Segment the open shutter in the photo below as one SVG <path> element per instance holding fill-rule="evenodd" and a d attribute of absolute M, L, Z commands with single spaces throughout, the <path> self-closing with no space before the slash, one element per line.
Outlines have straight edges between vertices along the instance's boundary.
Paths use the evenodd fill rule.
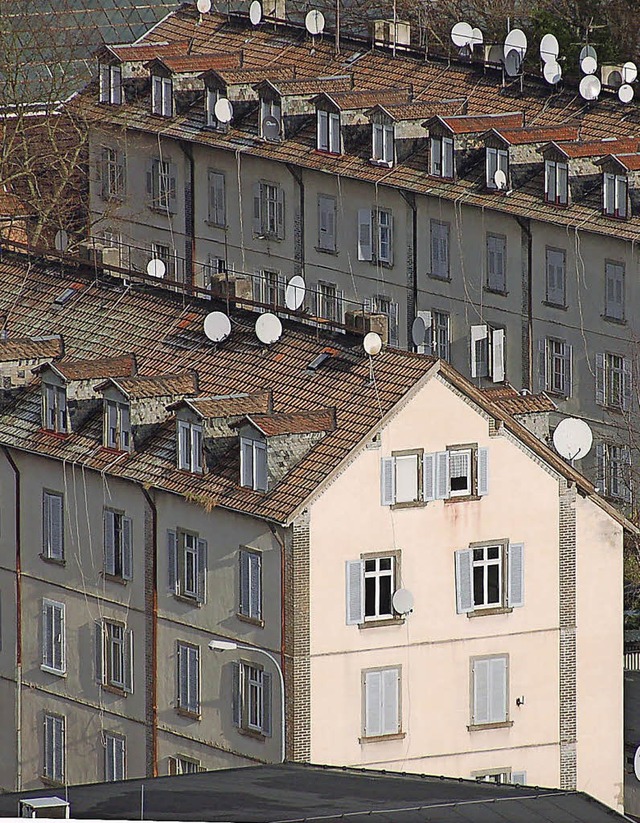
<path fill-rule="evenodd" d="M 94 628 L 94 642 L 95 664 L 95 672 L 96 682 L 100 684 L 104 683 L 104 654 L 105 650 L 104 635 L 104 627 L 102 621 L 96 621 Z"/>
<path fill-rule="evenodd" d="M 399 670 L 394 668 L 385 670 L 382 673 L 382 734 L 394 734 L 398 733 L 400 727 L 399 706 Z"/>
<path fill-rule="evenodd" d="M 559 204 L 566 205 L 568 201 L 568 165 L 565 163 L 557 163 L 557 197 Z"/>
<path fill-rule="evenodd" d="M 177 703 L 180 708 L 187 709 L 188 699 L 188 647 L 182 644 L 178 644 L 177 649 Z"/>
<path fill-rule="evenodd" d="M 197 586 L 197 601 L 202 604 L 206 603 L 207 575 L 207 541 L 203 539 L 198 539 L 197 544 L 198 575 Z"/>
<path fill-rule="evenodd" d="M 63 717 L 53 717 L 54 735 L 54 763 L 55 765 L 53 777 L 55 780 L 62 783 L 65 779 L 65 765 L 64 761 L 65 745 L 65 722 Z"/>
<path fill-rule="evenodd" d="M 478 659 L 473 661 L 473 711 L 472 724 L 476 725 L 485 724 L 490 722 L 489 700 L 489 673 L 490 659 Z"/>
<path fill-rule="evenodd" d="M 121 67 L 112 65 L 110 73 L 110 82 L 111 102 L 115 105 L 121 105 L 123 96 L 122 93 L 122 74 Z"/>
<path fill-rule="evenodd" d="M 572 344 L 565 344 L 564 362 L 565 372 L 565 393 L 568 398 L 572 394 Z"/>
<path fill-rule="evenodd" d="M 199 713 L 200 709 L 200 685 L 199 656 L 199 650 L 191 647 L 187 647 L 188 661 L 188 710 L 195 713 Z"/>
<path fill-rule="evenodd" d="M 596 353 L 596 372 L 595 376 L 596 380 L 596 404 L 604 406 L 605 404 L 605 354 L 600 352 L 601 353 Z"/>
<path fill-rule="evenodd" d="M 478 472 L 477 477 L 477 491 L 478 495 L 482 496 L 487 494 L 489 490 L 488 466 L 489 460 L 489 450 L 486 448 L 479 448 L 478 451 L 477 468 Z"/>
<path fill-rule="evenodd" d="M 435 485 L 436 493 L 436 499 L 448 499 L 450 495 L 449 451 L 437 452 L 435 456 L 436 464 L 436 481 Z"/>
<path fill-rule="evenodd" d="M 602 495 L 607 494 L 606 484 L 605 461 L 605 447 L 603 443 L 597 443 L 596 446 L 597 470 L 596 484 L 596 490 Z"/>
<path fill-rule="evenodd" d="M 146 161 L 146 190 L 147 200 L 150 202 L 154 202 L 155 198 L 154 193 L 154 181 L 155 163 L 158 161 L 151 160 Z"/>
<path fill-rule="evenodd" d="M 256 553 L 248 553 L 250 574 L 250 616 L 258 620 L 262 618 L 261 611 L 261 555 Z"/>
<path fill-rule="evenodd" d="M 556 196 L 556 163 L 553 161 L 545 161 L 545 197 L 552 202 L 555 202 Z"/>
<path fill-rule="evenodd" d="M 471 377 L 475 378 L 483 376 L 483 363 L 481 362 L 480 351 L 481 348 L 480 343 L 488 337 L 488 327 L 484 324 L 480 324 L 471 326 L 471 332 L 470 365 Z"/>
<path fill-rule="evenodd" d="M 623 410 L 629 410 L 632 402 L 632 393 L 633 389 L 632 382 L 632 375 L 631 362 L 629 358 L 625 357 L 623 360 L 623 379 L 622 402 L 622 406 Z"/>
<path fill-rule="evenodd" d="M 162 114 L 162 77 L 155 75 L 152 78 L 152 114 Z"/>
<path fill-rule="evenodd" d="M 493 382 L 503 382 L 505 378 L 505 360 L 504 356 L 505 332 L 502 328 L 493 330 L 491 339 L 492 343 L 492 366 L 491 364 Z"/>
<path fill-rule="evenodd" d="M 285 194 L 284 189 L 278 185 L 277 190 L 276 217 L 277 229 L 277 235 L 278 239 L 283 239 L 285 235 Z"/>
<path fill-rule="evenodd" d="M 251 555 L 247 551 L 239 550 L 239 613 L 249 617 L 250 614 L 250 559 Z"/>
<path fill-rule="evenodd" d="M 110 71 L 111 67 L 107 64 L 100 64 L 99 69 L 99 103 L 110 103 Z"/>
<path fill-rule="evenodd" d="M 378 736 L 382 734 L 382 671 L 371 671 L 365 673 L 365 721 L 364 736 L 369 737 Z"/>
<path fill-rule="evenodd" d="M 381 458 L 381 504 L 385 506 L 394 504 L 395 500 L 395 457 Z"/>
<path fill-rule="evenodd" d="M 323 110 L 317 110 L 317 149 L 327 151 L 329 147 L 329 135 L 328 112 Z"/>
<path fill-rule="evenodd" d="M 241 485 L 246 487 L 253 488 L 253 448 L 252 441 L 247 438 L 241 438 L 240 444 L 241 470 Z"/>
<path fill-rule="evenodd" d="M 358 259 L 361 260 L 371 261 L 373 256 L 372 243 L 372 214 L 370 209 L 358 209 Z"/>
<path fill-rule="evenodd" d="M 454 174 L 453 153 L 453 142 L 452 138 L 442 137 L 442 176 L 446 178 L 453 178 Z"/>
<path fill-rule="evenodd" d="M 346 621 L 347 625 L 354 625 L 362 623 L 364 619 L 364 561 L 346 561 Z"/>
<path fill-rule="evenodd" d="M 121 534 L 122 546 L 122 575 L 123 579 L 128 580 L 132 579 L 132 518 L 122 516 L 122 530 Z"/>
<path fill-rule="evenodd" d="M 509 544 L 508 553 L 508 606 L 514 608 L 524 606 L 524 544 L 521 543 Z"/>
<path fill-rule="evenodd" d="M 178 594 L 178 575 L 177 552 L 178 548 L 177 543 L 177 532 L 172 530 L 167 530 L 167 548 L 168 570 L 168 592 L 171 594 Z"/>
<path fill-rule="evenodd" d="M 272 736 L 272 674 L 262 671 L 262 701 L 263 705 L 262 720 L 262 733 L 266 736 Z"/>
<path fill-rule="evenodd" d="M 107 510 L 104 513 L 104 570 L 107 575 L 115 575 L 115 512 Z"/>
<path fill-rule="evenodd" d="M 253 447 L 255 466 L 255 489 L 259 491 L 266 491 L 268 486 L 267 461 L 267 448 L 265 443 L 257 440 L 253 442 Z"/>
<path fill-rule="evenodd" d="M 456 594 L 456 607 L 457 613 L 467 613 L 474 610 L 473 591 L 473 551 L 470 549 L 460 550 L 455 552 L 455 572 Z"/>
<path fill-rule="evenodd" d="M 239 662 L 233 662 L 231 665 L 232 679 L 232 718 L 233 724 L 237 727 L 241 727 L 242 723 L 242 677 L 241 666 Z"/>
<path fill-rule="evenodd" d="M 126 630 L 124 634 L 123 665 L 123 672 L 124 690 L 129 693 L 133 693 L 133 630 Z"/>
<path fill-rule="evenodd" d="M 506 658 L 502 657 L 488 659 L 489 667 L 489 718 L 488 722 L 499 723 L 507 720 L 507 663 Z"/>
<path fill-rule="evenodd" d="M 253 216 L 252 220 L 253 226 L 253 234 L 258 235 L 262 234 L 262 222 L 261 183 L 253 183 Z"/>
<path fill-rule="evenodd" d="M 423 456 L 423 497 L 424 501 L 430 501 L 435 499 L 435 467 L 436 457 L 435 453 L 425 453 Z"/>

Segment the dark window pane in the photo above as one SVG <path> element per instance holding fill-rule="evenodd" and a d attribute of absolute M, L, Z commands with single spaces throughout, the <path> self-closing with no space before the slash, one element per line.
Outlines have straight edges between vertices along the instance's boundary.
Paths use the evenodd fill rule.
<path fill-rule="evenodd" d="M 499 547 L 491 547 L 487 549 L 487 553 L 488 559 L 498 559 L 499 557 Z"/>
<path fill-rule="evenodd" d="M 451 491 L 460 491 L 467 490 L 468 486 L 467 475 L 462 475 L 464 476 L 451 477 Z"/>
<path fill-rule="evenodd" d="M 392 595 L 391 586 L 391 576 L 387 576 L 380 578 L 380 614 L 392 614 L 391 605 L 391 599 Z"/>
<path fill-rule="evenodd" d="M 366 572 L 370 572 L 375 571 L 375 560 L 366 560 L 365 563 L 365 570 Z"/>
<path fill-rule="evenodd" d="M 499 567 L 497 564 L 489 567 L 488 570 L 488 597 L 487 602 L 493 604 L 500 603 L 499 578 Z"/>
<path fill-rule="evenodd" d="M 376 616 L 375 589 L 375 578 L 365 578 L 365 616 Z"/>
<path fill-rule="evenodd" d="M 484 586 L 483 567 L 476 567 L 473 569 L 474 583 L 474 605 L 484 605 Z"/>
<path fill-rule="evenodd" d="M 379 561 L 379 566 L 380 570 L 390 570 L 392 561 L 391 558 L 381 558 Z"/>
<path fill-rule="evenodd" d="M 480 548 L 481 549 L 474 549 L 473 552 L 473 560 L 476 561 L 482 561 L 483 559 L 484 553 L 484 549 Z"/>

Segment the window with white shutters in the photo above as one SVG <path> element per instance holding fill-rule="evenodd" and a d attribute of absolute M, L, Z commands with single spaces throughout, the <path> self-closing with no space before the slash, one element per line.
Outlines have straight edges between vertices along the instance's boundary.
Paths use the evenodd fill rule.
<path fill-rule="evenodd" d="M 42 558 L 59 561 L 64 561 L 64 528 L 63 505 L 63 495 L 55 492 L 43 491 L 43 533 Z"/>
<path fill-rule="evenodd" d="M 333 154 L 341 154 L 340 114 L 319 109 L 317 112 L 317 150 L 327 152 Z"/>
<path fill-rule="evenodd" d="M 497 656 L 472 658 L 471 663 L 472 684 L 471 707 L 471 728 L 496 724 L 503 724 L 509 722 L 508 705 L 508 657 L 504 655 Z"/>
<path fill-rule="evenodd" d="M 402 730 L 401 717 L 401 667 L 391 667 L 389 668 L 365 670 L 362 674 L 363 700 L 363 711 L 362 738 L 366 740 L 401 734 Z"/>
<path fill-rule="evenodd" d="M 220 171 L 209 170 L 208 175 L 208 190 L 209 194 L 208 213 L 208 221 L 213 225 L 224 228 L 226 225 L 226 205 L 225 182 L 225 175 Z"/>
<path fill-rule="evenodd" d="M 373 622 L 376 626 L 381 622 L 397 621 L 400 617 L 393 609 L 392 599 L 397 586 L 399 572 L 400 552 L 363 554 L 359 560 L 347 561 L 345 568 L 346 580 L 346 624 L 351 625 L 362 625 Z"/>
<path fill-rule="evenodd" d="M 163 77 L 156 75 L 152 75 L 152 104 L 151 108 L 152 114 L 159 115 L 165 117 L 171 117 L 173 114 L 173 85 L 171 77 Z"/>
<path fill-rule="evenodd" d="M 446 137 L 432 137 L 430 141 L 430 174 L 440 177 L 452 179 L 454 175 L 454 152 L 453 139 Z"/>
<path fill-rule="evenodd" d="M 623 321 L 625 317 L 625 267 L 623 263 L 607 261 L 605 265 L 605 309 L 604 313 L 607 318 Z"/>
<path fill-rule="evenodd" d="M 431 276 L 442 279 L 449 279 L 450 273 L 449 239 L 450 233 L 450 227 L 449 223 L 431 219 L 430 224 L 430 240 Z"/>
<path fill-rule="evenodd" d="M 43 382 L 42 385 L 42 429 L 60 434 L 69 432 L 68 431 L 66 396 L 66 387 Z"/>
<path fill-rule="evenodd" d="M 264 441 L 247 437 L 240 437 L 240 485 L 259 491 L 266 491 L 268 482 L 267 467 L 267 445 Z"/>
<path fill-rule="evenodd" d="M 392 166 L 394 159 L 394 129 L 393 125 L 374 123 L 372 126 L 372 162 Z"/>
<path fill-rule="evenodd" d="M 626 218 L 628 215 L 628 181 L 626 175 L 617 175 L 609 173 L 603 173 L 603 211 L 605 215 L 618 218 Z"/>
<path fill-rule="evenodd" d="M 105 575 L 123 580 L 132 580 L 132 550 L 133 528 L 131 518 L 125 516 L 123 512 L 105 509 L 104 514 L 104 571 Z"/>
<path fill-rule="evenodd" d="M 318 250 L 323 251 L 336 252 L 336 201 L 335 197 L 324 195 L 318 195 Z"/>
<path fill-rule="evenodd" d="M 265 736 L 272 736 L 272 676 L 260 666 L 247 662 L 232 663 L 233 679 L 233 693 L 232 712 L 234 724 L 240 728 Z"/>
<path fill-rule="evenodd" d="M 442 499 L 484 496 L 489 492 L 489 458 L 488 449 L 474 446 L 458 446 L 442 452 L 424 453 L 420 450 L 415 452 L 396 452 L 393 456 L 381 458 L 381 505 L 392 505 L 396 504 L 413 505 L 437 499 Z"/>
<path fill-rule="evenodd" d="M 122 86 L 122 73 L 121 66 L 115 65 L 101 64 L 99 67 L 99 102 L 114 105 L 120 105 L 123 101 Z"/>
<path fill-rule="evenodd" d="M 49 781 L 61 784 L 65 783 L 66 765 L 65 717 L 57 715 L 44 714 L 43 764 L 43 776 Z"/>
<path fill-rule="evenodd" d="M 485 324 L 471 325 L 470 334 L 470 370 L 472 378 L 489 377 L 495 382 L 502 382 L 505 378 L 505 367 L 506 363 L 505 354 L 506 333 L 504 329 L 492 328 Z"/>
<path fill-rule="evenodd" d="M 112 400 L 105 399 L 104 404 L 104 426 L 103 430 L 105 447 L 121 451 L 129 451 L 131 444 L 130 408 L 128 403 L 122 403 Z"/>
<path fill-rule="evenodd" d="M 506 237 L 503 235 L 488 234 L 486 240 L 487 262 L 487 271 L 486 288 L 491 291 L 502 293 L 506 293 Z"/>
<path fill-rule="evenodd" d="M 545 198 L 546 202 L 559 205 L 567 205 L 568 201 L 568 164 L 565 162 L 547 160 L 545 163 Z"/>
<path fill-rule="evenodd" d="M 120 622 L 108 620 L 102 620 L 95 623 L 95 662 L 96 680 L 100 685 L 115 690 L 119 693 L 133 693 L 133 632 Z"/>
<path fill-rule="evenodd" d="M 381 489 L 382 505 L 388 505 L 409 506 L 419 504 L 422 498 L 422 450 L 415 451 L 404 451 L 394 452 L 390 458 L 381 458 Z"/>
<path fill-rule="evenodd" d="M 200 650 L 198 646 L 178 641 L 177 646 L 177 709 L 192 715 L 200 715 Z"/>
<path fill-rule="evenodd" d="M 239 549 L 239 589 L 238 614 L 245 618 L 261 623 L 262 619 L 262 553 L 245 549 Z"/>
<path fill-rule="evenodd" d="M 480 545 L 473 545 L 468 549 L 459 550 L 455 554 L 456 609 L 458 613 L 480 613 L 485 610 L 520 607 L 524 605 L 524 544 L 500 541 L 492 544 Z"/>
<path fill-rule="evenodd" d="M 495 190 L 499 188 L 503 188 L 498 186 L 495 179 L 496 173 L 499 170 L 503 172 L 506 178 L 507 182 L 504 188 L 508 186 L 509 175 L 508 156 L 508 151 L 491 147 L 486 147 L 486 182 L 487 188 Z"/>
<path fill-rule="evenodd" d="M 121 735 L 105 732 L 104 735 L 104 778 L 106 782 L 120 781 L 126 779 L 126 738 Z"/>
<path fill-rule="evenodd" d="M 566 253 L 564 250 L 546 247 L 546 301 L 551 305 L 564 307 L 566 304 Z"/>
<path fill-rule="evenodd" d="M 65 605 L 48 599 L 43 599 L 42 606 L 42 659 L 41 668 L 48 672 L 60 675 L 65 674 L 66 670 Z"/>
<path fill-rule="evenodd" d="M 201 425 L 182 420 L 177 420 L 177 468 L 194 473 L 203 473 L 203 431 Z"/>

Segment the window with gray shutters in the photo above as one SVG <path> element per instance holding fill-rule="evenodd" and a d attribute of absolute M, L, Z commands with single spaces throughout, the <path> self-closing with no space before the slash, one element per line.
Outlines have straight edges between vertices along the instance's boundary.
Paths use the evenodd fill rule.
<path fill-rule="evenodd" d="M 401 717 L 401 667 L 385 668 L 365 670 L 362 674 L 363 702 L 363 711 L 362 734 L 363 739 L 377 738 L 401 734 L 402 730 Z"/>
<path fill-rule="evenodd" d="M 455 554 L 456 609 L 458 613 L 470 613 L 488 609 L 520 607 L 524 605 L 524 544 L 500 542 L 484 545 L 473 545 L 468 549 L 458 550 Z"/>
<path fill-rule="evenodd" d="M 432 325 L 433 343 L 432 352 L 434 356 L 448 361 L 450 358 L 450 317 L 448 313 L 435 310 L 432 311 Z"/>
<path fill-rule="evenodd" d="M 430 141 L 430 174 L 440 177 L 447 178 L 453 178 L 454 174 L 454 147 L 452 138 L 444 137 L 432 137 Z"/>
<path fill-rule="evenodd" d="M 238 614 L 248 619 L 258 622 L 262 622 L 262 557 L 260 553 L 246 549 L 239 549 L 239 591 Z"/>
<path fill-rule="evenodd" d="M 430 242 L 431 276 L 442 279 L 449 279 L 450 273 L 449 241 L 450 231 L 450 224 L 432 219 L 430 222 Z"/>
<path fill-rule="evenodd" d="M 566 205 L 568 201 L 568 164 L 565 162 L 547 160 L 545 163 L 545 202 L 561 205 Z"/>
<path fill-rule="evenodd" d="M 225 186 L 225 175 L 221 172 L 209 170 L 208 175 L 209 202 L 208 213 L 208 222 L 223 229 L 226 225 L 226 209 Z"/>
<path fill-rule="evenodd" d="M 123 99 L 122 88 L 122 70 L 120 65 L 99 64 L 99 102 L 113 105 L 117 105 L 121 104 Z"/>
<path fill-rule="evenodd" d="M 318 109 L 317 112 L 317 150 L 333 154 L 341 154 L 341 142 L 340 117 L 339 113 Z"/>
<path fill-rule="evenodd" d="M 43 764 L 43 775 L 47 780 L 57 783 L 63 784 L 65 780 L 66 743 L 65 738 L 65 717 L 57 715 L 44 714 Z"/>
<path fill-rule="evenodd" d="M 409 506 L 419 504 L 422 499 L 422 450 L 395 452 L 390 458 L 381 458 L 381 489 L 382 505 L 388 505 Z"/>
<path fill-rule="evenodd" d="M 607 260 L 605 267 L 605 317 L 623 321 L 625 317 L 625 289 L 624 278 L 625 268 L 624 264 Z"/>
<path fill-rule="evenodd" d="M 552 305 L 565 307 L 566 303 L 566 253 L 564 250 L 546 247 L 546 301 Z"/>
<path fill-rule="evenodd" d="M 177 642 L 177 709 L 192 715 L 200 715 L 200 650 L 198 646 L 185 643 Z"/>
<path fill-rule="evenodd" d="M 507 181 L 505 188 L 509 187 L 509 171 L 508 154 L 507 150 L 490 147 L 486 147 L 486 182 L 487 188 L 494 190 L 498 188 L 495 178 L 496 172 L 499 170 L 503 172 Z"/>
<path fill-rule="evenodd" d="M 206 601 L 207 587 L 207 562 L 208 546 L 207 541 L 201 538 L 195 533 L 179 530 L 167 530 L 168 561 L 168 591 L 175 596 L 193 601 L 203 605 Z"/>
<path fill-rule="evenodd" d="M 541 390 L 569 397 L 572 392 L 572 346 L 564 340 L 553 338 L 547 338 L 539 341 L 539 362 L 540 384 Z"/>
<path fill-rule="evenodd" d="M 471 727 L 495 724 L 501 724 L 509 722 L 508 707 L 508 657 L 504 655 L 488 657 L 477 657 L 471 659 Z"/>
<path fill-rule="evenodd" d="M 266 736 L 272 736 L 272 676 L 260 666 L 249 662 L 242 661 L 232 664 L 233 682 L 233 690 L 232 713 L 234 725 L 242 729 L 247 730 Z"/>
<path fill-rule="evenodd" d="M 122 623 L 109 620 L 102 620 L 95 623 L 95 665 L 96 681 L 102 686 L 115 690 L 119 693 L 133 693 L 133 632 L 125 627 Z"/>
<path fill-rule="evenodd" d="M 43 599 L 42 606 L 42 659 L 41 668 L 48 672 L 60 675 L 65 674 L 66 670 L 65 605 L 48 599 Z"/>
<path fill-rule="evenodd" d="M 607 352 L 607 353 L 596 353 L 596 402 L 600 405 L 616 409 L 627 410 L 631 408 L 633 393 L 631 360 L 621 355 Z"/>
<path fill-rule="evenodd" d="M 345 566 L 346 580 L 346 625 L 360 625 L 366 622 L 395 621 L 401 618 L 393 608 L 392 599 L 397 587 L 399 572 L 400 552 L 391 552 L 387 553 L 363 554 L 359 560 L 347 561 Z"/>
<path fill-rule="evenodd" d="M 459 446 L 440 452 L 427 453 L 420 450 L 413 452 L 397 452 L 391 457 L 381 457 L 381 505 L 417 505 L 436 499 L 442 499 L 483 496 L 489 492 L 489 453 L 487 448 L 478 448 L 474 446 Z"/>
<path fill-rule="evenodd" d="M 259 491 L 267 491 L 267 444 L 263 441 L 256 439 L 245 437 L 240 437 L 240 485 Z"/>
<path fill-rule="evenodd" d="M 486 286 L 488 290 L 502 293 L 506 293 L 506 237 L 503 235 L 488 234 L 486 242 L 487 248 L 487 277 Z"/>
<path fill-rule="evenodd" d="M 182 420 L 177 420 L 176 424 L 177 442 L 176 454 L 177 458 L 177 467 L 182 470 L 197 473 L 203 473 L 203 434 L 202 425 Z"/>
<path fill-rule="evenodd" d="M 177 208 L 176 175 L 176 166 L 169 159 L 153 158 L 148 162 L 146 188 L 150 207 L 164 211 L 175 212 Z"/>
<path fill-rule="evenodd" d="M 267 182 L 254 183 L 253 194 L 253 233 L 256 237 L 268 239 L 284 239 L 284 190 L 276 184 Z"/>
<path fill-rule="evenodd" d="M 66 389 L 62 386 L 58 386 L 44 382 L 42 384 L 42 428 L 48 431 L 52 431 L 60 434 L 68 431 L 66 399 Z"/>
<path fill-rule="evenodd" d="M 597 470 L 596 488 L 602 495 L 630 504 L 632 500 L 631 463 L 631 452 L 629 447 L 625 445 L 606 443 L 600 443 L 596 444 Z"/>
<path fill-rule="evenodd" d="M 162 77 L 158 75 L 152 75 L 152 114 L 168 117 L 173 116 L 173 86 L 171 77 Z"/>
<path fill-rule="evenodd" d="M 108 509 L 104 509 L 104 573 L 109 576 L 118 578 L 122 580 L 130 580 L 132 576 L 132 520 L 121 512 Z"/>
<path fill-rule="evenodd" d="M 43 530 L 42 557 L 49 560 L 64 561 L 64 529 L 63 506 L 63 495 L 55 492 L 43 491 Z"/>
<path fill-rule="evenodd" d="M 336 201 L 335 197 L 324 195 L 318 195 L 318 250 L 323 251 L 336 252 Z"/>
<path fill-rule="evenodd" d="M 609 173 L 603 173 L 603 211 L 605 215 L 620 218 L 626 218 L 628 213 L 628 181 L 626 175 L 617 175 Z"/>
<path fill-rule="evenodd" d="M 129 451 L 131 439 L 130 410 L 129 404 L 105 399 L 104 404 L 104 445 L 108 448 L 120 451 Z"/>
<path fill-rule="evenodd" d="M 104 778 L 106 782 L 120 781 L 126 779 L 126 738 L 121 735 L 105 732 L 104 737 Z"/>

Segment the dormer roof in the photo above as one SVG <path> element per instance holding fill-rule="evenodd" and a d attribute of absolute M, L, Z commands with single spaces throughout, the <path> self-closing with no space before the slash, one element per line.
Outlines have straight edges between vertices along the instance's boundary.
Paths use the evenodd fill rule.
<path fill-rule="evenodd" d="M 311 410 L 278 414 L 256 414 L 246 415 L 244 421 L 236 425 L 240 426 L 244 423 L 249 423 L 267 437 L 280 435 L 297 434 L 333 431 L 336 427 L 335 408 L 326 408 L 318 410 Z"/>
<path fill-rule="evenodd" d="M 63 338 L 59 335 L 51 335 L 53 336 L 11 338 L 0 340 L 0 362 L 49 358 L 53 359 L 62 355 L 63 351 Z"/>
<path fill-rule="evenodd" d="M 464 109 L 466 98 L 457 98 L 449 100 L 431 100 L 406 102 L 394 104 L 385 103 L 377 103 L 365 113 L 369 116 L 378 111 L 382 112 L 396 122 L 401 121 L 421 120 L 443 114 L 457 108 Z"/>
<path fill-rule="evenodd" d="M 322 91 L 313 101 L 316 105 L 326 102 L 341 111 L 369 109 L 379 103 L 385 105 L 407 103 L 411 102 L 411 87 L 407 86 L 382 89 L 364 89 L 352 91 L 327 93 Z"/>
<path fill-rule="evenodd" d="M 171 56 L 165 56 L 158 59 L 170 72 L 178 74 L 197 74 L 211 70 L 240 68 L 242 64 L 242 51 L 230 53 L 224 53 L 218 52 Z"/>
<path fill-rule="evenodd" d="M 454 135 L 483 133 L 491 129 L 518 129 L 524 127 L 524 112 L 507 113 L 445 116 L 437 116 L 423 124 L 431 128 L 438 125 Z"/>
<path fill-rule="evenodd" d="M 118 389 L 122 394 L 132 400 L 141 400 L 156 397 L 176 396 L 194 394 L 198 392 L 198 383 L 197 374 L 193 369 L 177 374 L 168 374 L 153 376 L 119 377 L 112 377 L 94 387 L 95 392 L 100 392 L 111 385 Z"/>
<path fill-rule="evenodd" d="M 542 143 L 547 143 L 551 141 L 561 142 L 568 141 L 574 141 L 578 140 L 579 130 L 576 126 L 563 126 L 527 127 L 513 129 L 501 128 L 492 128 L 484 136 L 495 135 L 508 145 L 522 145 Z"/>
<path fill-rule="evenodd" d="M 543 392 L 538 394 L 526 393 L 522 394 L 510 385 L 482 389 L 484 394 L 506 412 L 511 415 L 551 412 L 556 411 L 557 407 L 553 400 Z"/>
<path fill-rule="evenodd" d="M 634 153 L 616 154 L 609 154 L 595 161 L 595 165 L 602 166 L 609 164 L 616 164 L 622 173 L 630 171 L 640 171 L 640 153 Z"/>
<path fill-rule="evenodd" d="M 210 77 L 217 80 L 222 85 L 247 85 L 252 86 L 266 79 L 275 80 L 280 79 L 293 80 L 296 75 L 296 71 L 295 66 L 285 65 L 274 66 L 259 68 L 217 68 L 203 72 L 203 79 L 209 79 Z"/>
<path fill-rule="evenodd" d="M 602 140 L 580 141 L 561 143 L 552 141 L 539 150 L 545 154 L 552 149 L 569 159 L 602 157 L 614 153 L 636 152 L 640 146 L 640 140 L 636 138 L 618 138 Z"/>
<path fill-rule="evenodd" d="M 272 392 L 266 391 L 250 394 L 216 395 L 207 397 L 185 398 L 170 405 L 167 409 L 174 411 L 184 407 L 188 407 L 203 419 L 231 417 L 252 414 L 268 414 L 272 408 Z"/>
<path fill-rule="evenodd" d="M 178 56 L 187 54 L 191 41 L 185 40 L 183 41 L 165 42 L 149 44 L 125 44 L 105 45 L 96 52 L 96 56 L 108 55 L 114 57 L 121 62 L 147 62 L 155 58 Z"/>
<path fill-rule="evenodd" d="M 94 359 L 71 360 L 64 360 L 43 364 L 33 369 L 33 373 L 40 373 L 48 369 L 53 370 L 60 377 L 67 382 L 96 379 L 104 379 L 110 377 L 124 377 L 134 375 L 136 370 L 135 356 L 130 354 L 119 356 Z"/>

